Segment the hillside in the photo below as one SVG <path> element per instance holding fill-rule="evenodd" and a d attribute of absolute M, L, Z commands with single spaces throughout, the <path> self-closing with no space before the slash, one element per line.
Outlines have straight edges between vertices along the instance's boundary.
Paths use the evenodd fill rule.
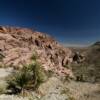
<path fill-rule="evenodd" d="M 48 35 L 44 33 L 39 32 L 29 29 L 25 28 L 13 27 L 8 27 L 0 26 L 0 81 L 0 99 L 5 99 L 9 100 L 11 97 L 12 96 L 8 94 L 15 94 L 19 93 L 23 95 L 24 92 L 28 92 L 28 94 L 31 94 L 32 98 L 34 98 L 37 100 L 40 96 L 42 100 L 42 97 L 47 98 L 46 100 L 49 100 L 49 97 L 47 96 L 51 95 L 51 91 L 52 92 L 54 96 L 51 96 L 50 100 L 54 99 L 52 98 L 63 100 L 67 98 L 70 98 L 66 95 L 60 95 L 60 93 L 64 87 L 63 88 L 63 84 L 60 79 L 64 79 L 65 77 L 70 78 L 74 78 L 74 76 L 72 70 L 64 66 L 70 66 L 70 65 L 72 61 L 72 51 L 68 48 L 66 48 L 59 44 L 58 42 Z M 44 89 L 41 90 L 41 88 L 43 88 L 42 84 L 47 85 L 46 89 L 48 90 L 46 94 L 45 92 L 42 92 Z M 13 95 L 14 99 L 15 100 L 16 99 L 21 100 L 22 97 L 18 97 L 18 95 Z M 29 100 L 30 96 L 31 95 L 28 95 L 26 100 Z M 59 90 L 55 88 L 60 87 L 61 89 Z M 54 90 L 56 93 L 58 94 L 54 94 Z M 57 98 L 54 97 L 57 96 Z M 45 97 L 44 94 L 44 93 L 45 93 Z M 50 76 L 50 80 L 49 78 Z"/>
<path fill-rule="evenodd" d="M 48 35 L 44 33 L 39 32 L 29 29 L 25 28 L 11 27 L 5 27 L 1 26 L 0 29 L 0 58 L 1 58 L 0 62 L 0 66 L 4 66 L 4 67 L 8 66 L 13 67 L 17 69 L 17 68 L 21 68 L 23 65 L 31 63 L 31 59 L 32 55 L 36 54 L 37 55 L 39 59 L 38 60 L 46 71 L 50 70 L 59 75 L 72 75 L 72 71 L 64 67 L 64 65 L 69 64 L 71 62 L 72 58 L 70 58 L 71 54 L 72 54 L 71 50 L 62 46 L 51 37 Z"/>
<path fill-rule="evenodd" d="M 92 45 L 88 47 L 79 49 L 74 49 L 75 52 L 79 52 L 80 54 L 84 55 L 85 60 L 81 63 L 73 64 L 73 70 L 77 77 L 79 74 L 79 76 L 83 76 L 84 77 L 84 81 L 95 82 L 100 82 L 100 42 L 97 42 Z"/>
<path fill-rule="evenodd" d="M 100 46 L 99 42 L 98 42 L 91 46 L 87 48 L 68 48 L 64 47 L 60 44 L 52 37 L 44 33 L 25 28 L 15 27 L 8 27 L 0 26 L 0 100 L 6 100 L 4 99 L 11 100 L 63 100 L 99 100 L 100 96 L 99 94 L 100 92 L 100 84 L 98 83 L 100 78 L 100 65 L 99 61 L 100 55 Z"/>

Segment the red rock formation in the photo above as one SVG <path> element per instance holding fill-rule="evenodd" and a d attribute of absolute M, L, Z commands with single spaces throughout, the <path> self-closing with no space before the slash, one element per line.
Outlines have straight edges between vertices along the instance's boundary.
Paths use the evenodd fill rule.
<path fill-rule="evenodd" d="M 72 74 L 71 70 L 67 70 L 69 69 L 62 67 L 65 65 L 70 63 L 72 59 L 70 57 L 72 53 L 70 49 L 66 48 L 65 48 L 59 44 L 51 37 L 45 34 L 35 31 L 33 31 L 29 29 L 24 28 L 6 27 L 2 27 L 1 25 L 0 30 L 0 49 L 1 53 L 6 57 L 4 57 L 2 62 L 0 63 L 3 65 L 15 66 L 19 67 L 24 64 L 30 63 L 31 61 L 31 59 L 30 59 L 34 51 L 36 51 L 36 52 L 39 57 L 38 61 L 40 62 L 45 70 L 51 70 L 60 75 L 72 75 Z"/>

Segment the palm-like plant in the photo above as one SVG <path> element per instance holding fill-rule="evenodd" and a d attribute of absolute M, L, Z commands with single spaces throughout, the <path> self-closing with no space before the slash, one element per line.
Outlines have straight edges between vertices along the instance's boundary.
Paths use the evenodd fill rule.
<path fill-rule="evenodd" d="M 46 76 L 43 70 L 39 64 L 35 61 L 34 63 L 27 65 L 29 66 L 24 66 L 21 70 L 16 73 L 12 75 L 12 77 L 8 82 L 8 89 L 11 89 L 13 93 L 17 93 L 22 92 L 23 95 L 23 91 L 29 89 L 29 90 L 32 89 L 36 89 L 40 84 L 41 83 L 45 80 L 46 77 L 44 76 Z"/>
<path fill-rule="evenodd" d="M 30 73 L 25 70 L 22 71 L 22 70 L 18 72 L 13 74 L 10 80 L 8 80 L 8 89 L 11 89 L 13 93 L 16 93 L 14 94 L 21 92 L 23 92 L 27 85 L 29 81 L 31 76 Z"/>

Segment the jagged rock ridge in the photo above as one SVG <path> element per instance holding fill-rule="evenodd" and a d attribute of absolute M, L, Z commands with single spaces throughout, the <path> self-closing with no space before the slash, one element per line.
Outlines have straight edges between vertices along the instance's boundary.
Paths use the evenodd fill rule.
<path fill-rule="evenodd" d="M 63 66 L 68 65 L 72 62 L 71 54 L 72 55 L 71 49 L 65 48 L 55 41 L 53 38 L 46 34 L 44 34 L 40 32 L 34 31 L 30 29 L 25 28 L 13 27 L 6 27 L 0 26 L 0 57 L 3 58 L 0 62 L 1 65 L 11 66 L 20 67 L 25 64 L 31 63 L 31 59 L 30 59 L 34 51 L 36 52 L 39 57 L 38 61 L 42 64 L 43 68 L 48 71 L 49 70 L 51 70 L 59 75 L 68 75 L 73 76 L 71 70 L 68 69 Z"/>

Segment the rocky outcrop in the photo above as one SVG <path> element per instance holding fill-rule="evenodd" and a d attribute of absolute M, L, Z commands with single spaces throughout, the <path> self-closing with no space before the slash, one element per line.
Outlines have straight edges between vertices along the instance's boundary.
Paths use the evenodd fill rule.
<path fill-rule="evenodd" d="M 22 67 L 22 65 L 26 64 L 31 63 L 31 58 L 34 52 L 35 51 L 38 56 L 38 62 L 40 62 L 42 66 L 46 71 L 51 70 L 59 75 L 66 75 L 73 76 L 71 70 L 64 67 L 64 65 L 70 64 L 72 60 L 72 58 L 70 58 L 72 53 L 70 49 L 66 48 L 65 48 L 62 46 L 51 37 L 49 35 L 39 32 L 31 30 L 31 29 L 15 27 L 4 27 L 0 26 L 0 52 L 2 53 L 3 57 L 1 62 L 0 63 L 3 66 L 12 66 L 16 68 Z"/>
<path fill-rule="evenodd" d="M 75 52 L 73 56 L 73 62 L 80 63 L 81 63 L 85 60 L 85 56 L 82 54 L 78 52 Z"/>

